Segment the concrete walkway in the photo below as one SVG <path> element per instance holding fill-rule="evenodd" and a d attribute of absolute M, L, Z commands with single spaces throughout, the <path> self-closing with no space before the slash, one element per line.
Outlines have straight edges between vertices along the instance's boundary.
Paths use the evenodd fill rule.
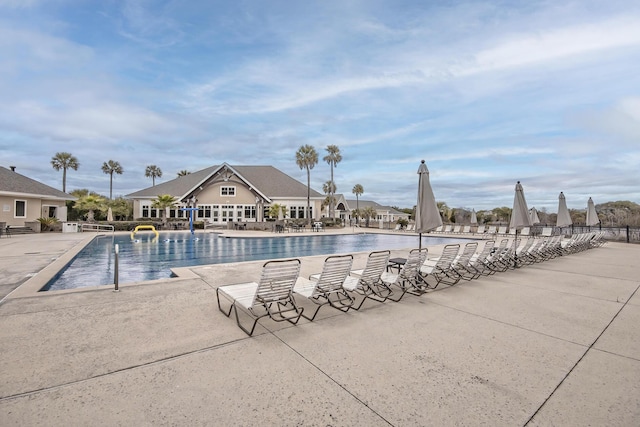
<path fill-rule="evenodd" d="M 323 425 L 404 426 L 451 425 L 530 426 L 576 425 L 637 426 L 640 422 L 640 283 L 640 246 L 612 243 L 599 248 L 438 290 L 421 297 L 407 296 L 399 303 L 365 303 L 365 309 L 344 314 L 324 307 L 313 323 L 302 320 L 296 327 L 265 321 L 251 339 L 217 310 L 215 287 L 256 278 L 263 261 L 191 268 L 191 277 L 123 287 L 119 293 L 104 289 L 5 298 L 0 307 L 0 425 Z M 78 244 L 83 235 L 45 234 L 0 239 L 0 289 L 5 295 L 54 259 Z M 302 258 L 303 275 L 320 271 L 324 257 Z M 363 268 L 366 254 L 357 254 L 354 266 Z"/>

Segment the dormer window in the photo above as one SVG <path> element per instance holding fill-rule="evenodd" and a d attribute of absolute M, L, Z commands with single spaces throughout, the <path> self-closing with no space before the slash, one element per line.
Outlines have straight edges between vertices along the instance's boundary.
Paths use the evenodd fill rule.
<path fill-rule="evenodd" d="M 234 186 L 222 186 L 220 187 L 221 191 L 220 193 L 221 195 L 222 196 L 230 196 L 234 197 L 236 194 L 236 187 Z"/>

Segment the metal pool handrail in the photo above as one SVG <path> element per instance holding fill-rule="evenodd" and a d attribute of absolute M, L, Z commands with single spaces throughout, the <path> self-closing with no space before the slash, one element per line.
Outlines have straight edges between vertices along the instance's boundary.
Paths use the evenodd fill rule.
<path fill-rule="evenodd" d="M 95 224 L 86 223 L 82 223 L 81 226 L 81 230 L 82 232 L 87 231 L 111 231 L 112 233 L 116 230 L 115 229 L 113 225 Z"/>

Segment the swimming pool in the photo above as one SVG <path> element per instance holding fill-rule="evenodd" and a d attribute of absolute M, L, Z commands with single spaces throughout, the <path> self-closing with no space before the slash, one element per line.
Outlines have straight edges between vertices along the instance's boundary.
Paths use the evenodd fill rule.
<path fill-rule="evenodd" d="M 114 245 L 119 244 L 119 282 L 124 283 L 166 278 L 171 276 L 170 268 L 236 262 L 298 257 L 339 253 L 348 253 L 388 249 L 403 249 L 417 246 L 419 238 L 415 235 L 377 234 L 359 234 L 246 238 L 228 238 L 215 233 L 204 233 L 193 235 L 187 232 L 163 232 L 158 239 L 152 234 L 139 234 L 134 241 L 129 235 L 99 236 L 94 239 L 60 272 L 48 282 L 42 291 L 52 290 L 71 289 L 113 283 L 115 254 Z M 423 245 L 435 245 L 447 243 L 467 242 L 469 240 L 431 237 L 423 237 Z"/>

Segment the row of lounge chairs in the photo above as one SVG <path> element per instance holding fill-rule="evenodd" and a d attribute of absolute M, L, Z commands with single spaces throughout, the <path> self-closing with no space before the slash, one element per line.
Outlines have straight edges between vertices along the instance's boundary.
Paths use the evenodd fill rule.
<path fill-rule="evenodd" d="M 483 249 L 478 252 L 478 242 L 446 245 L 438 258 L 427 259 L 428 248 L 412 249 L 397 273 L 389 271 L 390 250 L 370 252 L 364 269 L 353 269 L 353 255 L 334 255 L 326 258 L 321 272 L 307 277 L 300 277 L 301 260 L 297 259 L 275 260 L 266 262 L 263 266 L 260 281 L 220 286 L 216 290 L 218 309 L 228 317 L 234 313 L 238 326 L 251 337 L 259 320 L 267 316 L 277 322 L 285 321 L 296 325 L 301 318 L 313 321 L 321 308 L 327 305 L 341 311 L 359 310 L 367 299 L 382 303 L 389 299 L 398 303 L 406 294 L 421 295 L 436 288 L 441 284 L 452 286 L 463 280 L 470 280 L 600 246 L 605 242 L 603 234 L 594 232 L 574 235 L 569 239 L 556 236 L 539 239 L 503 239 L 497 246 L 494 240 L 485 241 Z M 240 319 L 241 312 L 253 319 L 251 324 L 246 327 Z M 303 300 L 311 303 L 311 311 L 300 304 Z"/>
<path fill-rule="evenodd" d="M 492 235 L 516 236 L 516 228 L 510 229 L 506 226 L 493 226 L 477 225 L 473 231 L 472 226 L 468 225 L 442 225 L 431 232 L 435 233 L 456 234 Z M 556 234 L 556 228 L 552 227 L 543 227 L 538 235 L 541 237 L 549 237 Z M 532 232 L 531 227 L 523 227 L 517 234 L 519 236 L 531 236 Z"/>
<path fill-rule="evenodd" d="M 405 227 L 402 227 L 402 225 L 397 223 L 393 231 L 406 231 L 408 232 L 415 231 L 415 224 L 409 224 Z"/>

